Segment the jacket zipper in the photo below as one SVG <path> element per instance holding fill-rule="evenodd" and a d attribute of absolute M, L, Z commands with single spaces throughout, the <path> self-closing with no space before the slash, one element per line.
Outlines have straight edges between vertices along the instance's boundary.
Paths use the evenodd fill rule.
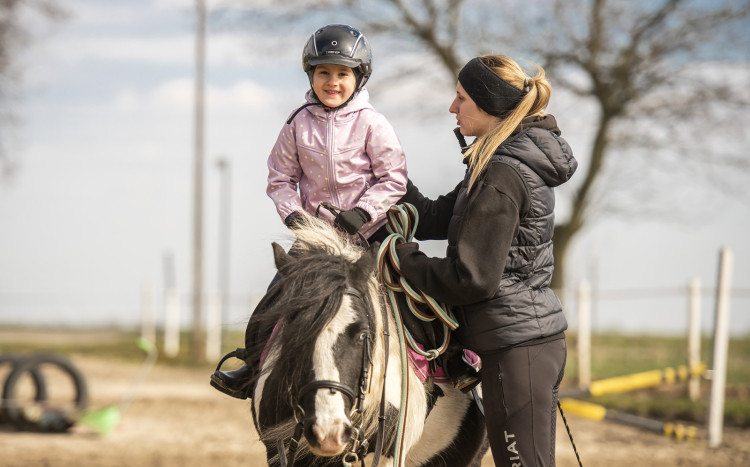
<path fill-rule="evenodd" d="M 341 207 L 337 186 L 335 174 L 335 168 L 334 149 L 335 145 L 334 136 L 334 118 L 335 114 L 339 110 L 333 110 L 328 112 L 327 113 L 327 138 L 328 142 L 326 150 L 327 150 L 326 159 L 328 180 L 327 184 L 330 194 L 330 198 L 333 205 L 337 207 Z"/>

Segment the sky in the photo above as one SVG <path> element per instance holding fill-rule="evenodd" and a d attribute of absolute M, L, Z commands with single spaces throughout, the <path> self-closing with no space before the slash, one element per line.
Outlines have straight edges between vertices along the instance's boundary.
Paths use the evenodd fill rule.
<path fill-rule="evenodd" d="M 24 124 L 14 131 L 13 151 L 20 166 L 14 177 L 0 186 L 0 325 L 46 326 L 136 326 L 146 305 L 162 320 L 163 289 L 172 281 L 183 298 L 182 323 L 189 327 L 191 314 L 188 299 L 192 284 L 193 119 L 193 3 L 185 0 L 138 0 L 129 2 L 70 0 L 65 3 L 72 17 L 47 29 L 25 53 L 25 96 L 17 111 Z M 230 303 L 222 324 L 241 329 L 274 273 L 270 242 L 289 246 L 292 240 L 265 194 L 266 158 L 287 115 L 302 102 L 308 83 L 300 65 L 301 48 L 314 27 L 288 30 L 280 46 L 271 39 L 210 29 L 207 43 L 204 223 L 204 284 L 208 293 L 219 290 L 219 212 L 223 202 L 230 207 Z M 669 223 L 640 218 L 603 218 L 582 232 L 571 250 L 568 283 L 573 287 L 585 279 L 594 286 L 593 330 L 684 334 L 687 324 L 687 284 L 696 277 L 705 288 L 701 317 L 705 334 L 712 330 L 720 250 L 730 246 L 734 255 L 731 333 L 750 334 L 750 205 L 736 200 L 703 195 L 696 184 L 696 199 L 712 199 L 701 217 L 689 223 Z M 403 111 L 405 88 L 391 92 L 378 75 L 377 42 L 373 42 L 377 64 L 369 85 L 374 106 L 388 117 L 404 145 L 410 175 L 425 194 L 434 197 L 451 189 L 464 174 L 452 131 L 455 119 L 447 111 L 455 90 L 437 80 L 410 94 L 429 97 L 435 116 L 426 117 Z M 588 146 L 586 107 L 561 95 L 549 105 L 574 150 Z M 563 296 L 572 328 L 577 323 L 573 288 Z M 253 53 L 261 38 L 279 46 L 272 54 Z M 434 256 L 443 254 L 444 243 L 431 241 L 423 247 Z M 231 168 L 223 179 L 216 163 L 224 157 Z M 220 196 L 223 185 L 231 188 L 228 202 Z"/>

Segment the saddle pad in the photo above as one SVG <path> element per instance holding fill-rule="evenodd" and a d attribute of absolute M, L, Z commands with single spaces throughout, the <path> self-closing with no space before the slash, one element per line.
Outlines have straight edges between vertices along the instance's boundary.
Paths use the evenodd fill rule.
<path fill-rule="evenodd" d="M 408 354 L 409 362 L 423 384 L 425 383 L 428 377 L 433 378 L 433 381 L 437 383 L 447 383 L 451 381 L 441 366 L 437 366 L 436 371 L 432 372 L 427 358 L 409 347 L 408 349 Z M 425 348 L 421 343 L 415 343 L 422 351 Z"/>
<path fill-rule="evenodd" d="M 433 381 L 437 383 L 447 383 L 451 382 L 451 378 L 446 374 L 442 366 L 437 367 L 435 372 L 430 371 L 429 361 L 424 356 L 409 348 L 408 356 L 412 367 L 419 377 L 423 385 L 429 377 L 433 378 Z M 479 356 L 471 350 L 463 349 L 463 361 L 474 368 L 478 372 L 481 368 L 481 361 Z M 415 344 L 422 350 L 424 350 L 424 346 L 418 343 Z"/>
<path fill-rule="evenodd" d="M 278 334 L 279 330 L 280 330 L 283 323 L 283 318 L 276 323 L 273 329 L 270 337 L 266 343 L 260 357 L 260 366 L 259 370 L 262 370 L 265 359 L 266 359 L 272 342 Z"/>

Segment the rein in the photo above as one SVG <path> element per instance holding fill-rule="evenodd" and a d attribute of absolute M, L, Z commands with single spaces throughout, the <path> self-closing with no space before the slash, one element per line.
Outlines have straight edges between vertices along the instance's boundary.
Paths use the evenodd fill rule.
<path fill-rule="evenodd" d="M 396 251 L 396 245 L 411 242 L 416 231 L 418 223 L 418 214 L 415 207 L 407 203 L 392 206 L 387 213 L 389 222 L 387 228 L 390 234 L 383 242 L 378 252 L 378 266 L 379 280 L 386 288 L 387 293 L 394 307 L 394 312 L 399 322 L 401 310 L 396 304 L 395 293 L 401 293 L 405 295 L 408 310 L 416 317 L 425 322 L 431 322 L 438 319 L 443 327 L 443 343 L 436 349 L 422 350 L 416 343 L 407 328 L 405 334 L 410 349 L 432 361 L 447 350 L 451 332 L 458 327 L 458 323 L 447 305 L 440 303 L 429 295 L 415 288 L 401 275 L 400 264 Z"/>
<path fill-rule="evenodd" d="M 415 207 L 408 203 L 393 205 L 387 213 L 388 219 L 387 229 L 390 234 L 382 243 L 378 252 L 378 279 L 385 289 L 393 310 L 399 344 L 402 375 L 401 382 L 401 400 L 396 435 L 395 465 L 400 466 L 403 446 L 404 420 L 408 405 L 408 371 L 409 365 L 406 352 L 407 346 L 430 361 L 433 360 L 446 351 L 450 340 L 450 332 L 458 327 L 458 323 L 446 305 L 438 302 L 430 296 L 412 287 L 401 274 L 400 265 L 395 245 L 412 241 L 418 224 L 418 214 Z M 443 327 L 443 341 L 439 348 L 423 350 L 417 345 L 404 322 L 396 297 L 397 293 L 405 293 L 408 309 L 420 320 L 428 322 L 438 319 Z"/>

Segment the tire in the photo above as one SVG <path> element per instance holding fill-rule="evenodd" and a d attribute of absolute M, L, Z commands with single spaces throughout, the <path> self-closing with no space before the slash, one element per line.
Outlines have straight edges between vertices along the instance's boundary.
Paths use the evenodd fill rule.
<path fill-rule="evenodd" d="M 71 361 L 59 354 L 47 353 L 40 353 L 25 358 L 13 369 L 6 379 L 3 389 L 3 400 L 7 417 L 20 429 L 45 432 L 63 432 L 68 430 L 75 422 L 79 414 L 87 408 L 89 401 L 88 389 L 83 374 L 75 367 Z M 50 364 L 58 367 L 69 376 L 75 389 L 74 411 L 65 411 L 58 407 L 45 406 L 44 402 L 48 399 L 49 394 L 40 369 L 40 365 Z M 35 373 L 40 376 L 44 390 L 45 396 L 35 408 L 42 408 L 30 415 L 16 399 L 16 385 L 23 375 L 28 372 L 34 377 Z"/>
<path fill-rule="evenodd" d="M 34 400 L 37 402 L 44 402 L 47 398 L 47 392 L 46 383 L 42 374 L 36 367 L 31 370 L 31 376 L 35 389 L 35 393 Z M 7 376 L 18 366 L 26 360 L 28 356 L 16 354 L 0 354 L 0 367 L 6 365 L 10 366 L 10 371 Z M 12 421 L 6 412 L 6 405 L 3 397 L 2 405 L 0 403 L 0 424 L 5 424 Z"/>

